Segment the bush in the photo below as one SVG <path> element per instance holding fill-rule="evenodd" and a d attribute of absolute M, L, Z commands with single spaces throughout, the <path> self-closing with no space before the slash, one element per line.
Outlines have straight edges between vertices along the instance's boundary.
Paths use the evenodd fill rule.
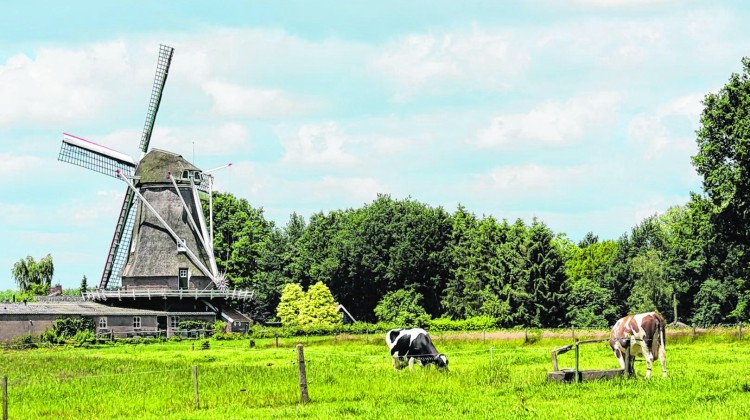
<path fill-rule="evenodd" d="M 43 342 L 54 344 L 60 344 L 70 342 L 80 344 L 88 340 L 94 341 L 95 337 L 95 325 L 93 320 L 89 318 L 72 317 L 74 318 L 61 318 L 54 321 L 51 329 L 45 331 L 40 337 Z"/>
<path fill-rule="evenodd" d="M 224 321 L 218 320 L 216 321 L 215 321 L 212 327 L 213 332 L 211 336 L 215 337 L 218 335 L 226 334 L 226 329 L 227 325 Z"/>
<path fill-rule="evenodd" d="M 424 327 L 429 323 L 431 316 L 427 314 L 421 303 L 423 296 L 419 293 L 408 290 L 402 289 L 395 291 L 389 292 L 383 297 L 374 310 L 375 314 L 380 322 L 393 323 L 405 328 L 412 327 Z"/>

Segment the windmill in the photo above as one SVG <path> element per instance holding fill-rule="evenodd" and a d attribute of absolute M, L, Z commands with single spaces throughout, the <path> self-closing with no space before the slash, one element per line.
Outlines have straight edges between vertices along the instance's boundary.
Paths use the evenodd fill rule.
<path fill-rule="evenodd" d="M 161 44 L 154 82 L 140 144 L 140 161 L 136 163 L 130 156 L 78 137 L 64 133 L 58 160 L 80 166 L 122 180 L 127 187 L 98 289 L 129 289 L 161 287 L 166 290 L 183 289 L 224 289 L 223 276 L 218 271 L 213 252 L 212 236 L 206 225 L 199 199 L 199 190 L 205 192 L 209 189 L 210 177 L 178 154 L 158 149 L 149 150 L 151 137 L 174 50 L 170 47 Z"/>

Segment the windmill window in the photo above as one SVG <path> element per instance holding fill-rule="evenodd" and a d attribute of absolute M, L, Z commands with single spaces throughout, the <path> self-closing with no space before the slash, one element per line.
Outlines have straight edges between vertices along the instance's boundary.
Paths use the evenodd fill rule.
<path fill-rule="evenodd" d="M 173 329 L 177 329 L 179 325 L 179 317 L 177 316 L 174 316 L 170 317 L 170 327 Z"/>
<path fill-rule="evenodd" d="M 107 327 L 107 318 L 105 317 L 101 317 L 100 316 L 98 325 L 100 329 L 106 329 Z"/>
<path fill-rule="evenodd" d="M 141 327 L 141 317 L 139 316 L 134 316 L 133 319 L 133 328 L 136 329 L 140 329 Z"/>
<path fill-rule="evenodd" d="M 188 179 L 189 177 L 189 172 L 186 170 L 184 170 L 182 174 L 182 178 L 184 179 Z"/>
<path fill-rule="evenodd" d="M 194 176 L 193 177 L 196 183 L 200 184 L 202 180 L 202 176 L 200 172 L 194 172 Z"/>

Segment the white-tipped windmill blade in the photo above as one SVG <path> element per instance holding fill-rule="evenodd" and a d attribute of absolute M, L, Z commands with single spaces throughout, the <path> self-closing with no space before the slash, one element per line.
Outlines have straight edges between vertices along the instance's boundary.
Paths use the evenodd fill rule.
<path fill-rule="evenodd" d="M 71 163 L 118 179 L 118 173 L 128 176 L 133 176 L 136 165 L 130 156 L 72 135 L 64 134 L 63 141 L 59 156 L 60 161 Z M 119 287 L 121 283 L 120 273 L 126 260 L 132 239 L 133 225 L 135 219 L 137 198 L 132 190 L 127 188 L 99 286 L 102 289 Z M 155 121 L 172 58 L 174 49 L 165 45 L 161 45 L 157 65 L 155 78 L 152 90 L 142 136 L 139 147 L 140 157 L 147 154 Z"/>

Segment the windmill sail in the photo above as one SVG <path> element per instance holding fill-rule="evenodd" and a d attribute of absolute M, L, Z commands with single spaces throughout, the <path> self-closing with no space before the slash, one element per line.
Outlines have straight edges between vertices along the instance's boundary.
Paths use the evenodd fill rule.
<path fill-rule="evenodd" d="M 108 254 L 101 280 L 99 288 L 117 288 L 121 286 L 121 271 L 126 262 L 132 240 L 132 234 L 136 211 L 137 198 L 131 190 L 127 189 Z"/>
<path fill-rule="evenodd" d="M 144 128 L 140 145 L 140 150 L 144 155 L 148 150 L 152 132 L 159 107 L 163 91 L 166 81 L 174 50 L 174 48 L 164 45 L 160 45 L 160 50 L 156 73 L 148 108 L 146 120 L 144 124 Z"/>
<path fill-rule="evenodd" d="M 64 133 L 62 143 L 58 160 L 79 166 L 116 178 L 118 170 L 127 175 L 132 175 L 136 166 L 132 158 L 127 155 L 78 137 Z"/>

